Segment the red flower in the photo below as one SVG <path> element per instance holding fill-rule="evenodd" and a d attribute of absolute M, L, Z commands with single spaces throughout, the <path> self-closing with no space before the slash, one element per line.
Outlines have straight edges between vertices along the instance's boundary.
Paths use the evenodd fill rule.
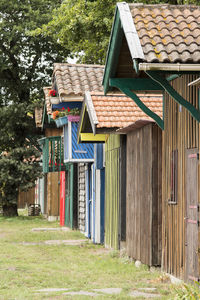
<path fill-rule="evenodd" d="M 56 95 L 56 90 L 53 89 L 49 91 L 49 95 L 53 97 L 57 96 Z"/>
<path fill-rule="evenodd" d="M 70 108 L 68 106 L 67 110 L 68 108 L 68 112 L 70 112 Z"/>
<path fill-rule="evenodd" d="M 62 110 L 65 110 L 64 106 L 63 108 L 62 106 Z"/>

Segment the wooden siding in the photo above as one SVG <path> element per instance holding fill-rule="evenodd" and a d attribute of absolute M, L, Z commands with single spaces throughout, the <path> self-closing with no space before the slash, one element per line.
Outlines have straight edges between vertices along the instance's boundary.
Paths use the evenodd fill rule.
<path fill-rule="evenodd" d="M 18 196 L 18 208 L 21 208 L 22 209 L 26 207 L 26 205 L 33 204 L 35 203 L 35 187 L 32 188 L 27 191 L 19 191 Z"/>
<path fill-rule="evenodd" d="M 63 134 L 63 129 L 61 128 L 46 128 L 45 131 L 45 137 L 58 136 L 62 136 Z"/>
<path fill-rule="evenodd" d="M 60 179 L 60 172 L 51 172 L 47 174 L 47 211 L 48 217 L 55 216 L 59 216 L 60 195 L 60 187 L 59 183 Z"/>
<path fill-rule="evenodd" d="M 92 143 L 77 143 L 77 139 L 78 123 L 76 122 L 72 122 L 68 121 L 68 122 L 69 123 L 64 126 L 64 161 L 67 162 L 75 162 L 79 163 L 84 162 L 89 162 L 94 160 L 94 144 Z"/>
<path fill-rule="evenodd" d="M 120 241 L 122 240 L 121 233 L 123 232 L 123 228 L 120 227 L 127 221 L 125 220 L 121 221 L 122 201 L 125 206 L 125 193 L 123 196 L 122 193 L 125 192 L 124 186 L 122 189 L 121 187 L 122 177 L 126 175 L 125 170 L 121 161 L 121 141 L 123 137 L 119 135 L 110 135 L 107 142 L 105 146 L 105 246 L 115 249 L 120 249 Z"/>
<path fill-rule="evenodd" d="M 82 163 L 79 163 L 78 166 L 78 228 L 83 234 L 85 231 L 85 227 L 86 201 L 86 189 L 85 180 L 86 180 L 85 176 L 86 168 L 86 164 Z"/>
<path fill-rule="evenodd" d="M 162 199 L 161 195 L 162 183 L 162 134 L 161 129 L 156 125 L 150 124 L 133 131 L 127 135 L 127 172 L 126 176 L 127 194 L 126 213 L 127 217 L 126 228 L 126 244 L 127 254 L 131 257 L 138 260 L 147 265 L 161 265 L 161 255 L 162 237 L 161 233 L 162 223 Z"/>
<path fill-rule="evenodd" d="M 118 78 L 133 78 L 137 77 L 137 76 L 133 67 L 133 63 L 125 35 L 123 38 L 119 56 L 119 60 L 117 66 L 116 74 L 115 77 Z M 144 73 L 146 72 L 142 72 L 142 74 L 140 74 L 140 78 L 143 77 L 149 77 Z"/>
<path fill-rule="evenodd" d="M 186 228 L 185 255 L 186 259 L 185 264 L 185 280 L 190 282 L 194 280 L 198 281 L 199 276 L 198 255 L 198 230 L 199 232 L 198 225 L 199 218 L 198 195 L 198 177 L 197 175 L 199 162 L 197 158 L 198 149 L 197 148 L 193 149 L 187 149 L 186 152 L 186 211 Z"/>
<path fill-rule="evenodd" d="M 185 266 L 185 225 L 186 193 L 185 189 L 186 181 L 186 171 L 185 155 L 186 149 L 199 148 L 198 136 L 199 138 L 199 125 L 183 107 L 175 102 L 172 98 L 165 94 L 164 116 L 165 128 L 163 135 L 163 161 L 162 165 L 163 177 L 162 195 L 163 211 L 163 216 L 162 239 L 163 244 L 162 251 L 162 269 L 167 272 L 172 274 L 180 278 L 184 278 Z M 199 107 L 198 100 L 198 87 L 187 87 L 188 83 L 199 77 L 195 75 L 183 75 L 182 77 L 178 78 L 171 83 L 175 90 L 180 93 L 183 97 L 197 108 Z M 178 155 L 177 194 L 177 204 L 170 203 L 171 197 L 171 153 L 176 150 L 178 151 Z"/>

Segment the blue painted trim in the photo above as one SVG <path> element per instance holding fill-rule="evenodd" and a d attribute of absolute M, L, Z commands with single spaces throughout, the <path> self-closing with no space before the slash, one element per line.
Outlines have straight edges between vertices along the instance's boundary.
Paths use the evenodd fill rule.
<path fill-rule="evenodd" d="M 93 227 L 93 241 L 95 244 L 95 218 L 96 220 L 95 216 L 96 200 L 96 173 L 95 164 L 92 165 L 93 177 L 92 193 L 93 199 L 93 219 L 92 217 L 93 221 L 92 223 Z"/>
<path fill-rule="evenodd" d="M 90 230 L 90 191 L 89 187 L 90 185 L 89 178 L 90 180 L 89 171 L 89 167 L 88 165 L 88 170 L 86 172 L 86 199 L 87 213 L 86 218 L 87 218 L 86 222 L 85 227 L 86 236 L 89 238 L 91 237 Z"/>
<path fill-rule="evenodd" d="M 103 144 L 101 143 L 97 143 L 99 144 L 95 144 L 95 157 L 96 169 L 102 169 L 103 167 Z"/>
<path fill-rule="evenodd" d="M 100 191 L 100 241 L 103 245 L 104 241 L 105 223 L 105 168 L 103 168 L 100 173 L 100 182 L 101 186 Z"/>
<path fill-rule="evenodd" d="M 91 165 L 87 166 L 89 167 L 89 215 L 88 224 L 89 226 L 88 237 L 91 238 L 91 234 L 92 222 L 92 172 Z"/>
<path fill-rule="evenodd" d="M 62 109 L 63 106 L 65 109 L 69 107 L 70 109 L 75 108 L 80 108 L 81 110 L 82 106 L 82 102 L 64 102 L 57 104 L 53 104 L 52 106 L 52 110 L 61 109 Z"/>

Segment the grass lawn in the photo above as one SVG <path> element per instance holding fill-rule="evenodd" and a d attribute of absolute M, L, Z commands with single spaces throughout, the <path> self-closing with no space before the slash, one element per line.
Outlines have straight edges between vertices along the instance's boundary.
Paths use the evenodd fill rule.
<path fill-rule="evenodd" d="M 8 218 L 0 217 L 0 299 L 7 299 L 11 300 L 18 299 L 91 299 L 91 296 L 77 295 L 63 295 L 66 291 L 37 292 L 37 290 L 48 288 L 65 288 L 75 292 L 80 291 L 94 292 L 94 289 L 111 288 L 120 288 L 122 289 L 120 294 L 111 295 L 98 292 L 96 299 L 146 299 L 141 296 L 134 298 L 129 296 L 130 292 L 138 290 L 142 291 L 141 288 L 157 288 L 152 293 L 160 294 L 161 296 L 152 299 L 174 299 L 174 292 L 171 284 L 167 281 L 165 276 L 156 271 L 150 272 L 147 267 L 143 265 L 138 269 L 126 256 L 120 257 L 118 252 L 109 250 L 100 245 L 94 245 L 88 242 L 78 246 L 59 244 L 61 245 L 48 245 L 43 242 L 47 240 L 74 240 L 85 239 L 83 235 L 77 231 L 52 231 L 48 232 L 44 231 L 32 231 L 31 228 L 42 227 L 59 227 L 58 222 L 49 223 L 41 217 L 32 217 L 21 216 L 14 218 Z"/>

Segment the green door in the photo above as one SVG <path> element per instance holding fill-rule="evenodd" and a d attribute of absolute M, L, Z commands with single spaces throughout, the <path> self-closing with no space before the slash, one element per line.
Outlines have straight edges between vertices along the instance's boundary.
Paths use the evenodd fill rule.
<path fill-rule="evenodd" d="M 66 194 L 65 211 L 65 225 L 68 227 L 73 228 L 73 184 L 74 170 L 74 166 L 73 164 L 69 164 L 67 165 L 66 174 Z"/>

